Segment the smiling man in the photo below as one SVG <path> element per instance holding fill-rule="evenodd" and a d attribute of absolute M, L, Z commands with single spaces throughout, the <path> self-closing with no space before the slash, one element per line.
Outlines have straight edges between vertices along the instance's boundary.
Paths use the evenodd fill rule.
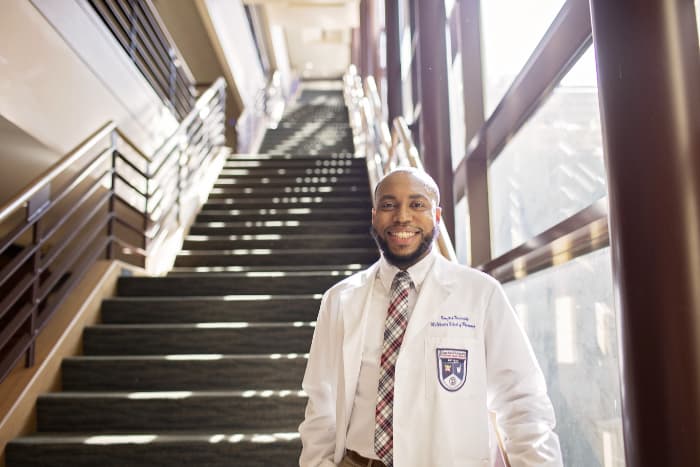
<path fill-rule="evenodd" d="M 490 466 L 494 443 L 489 434 L 489 411 L 494 411 L 511 466 L 562 466 L 562 461 L 552 408 L 543 377 L 530 346 L 499 284 L 487 275 L 441 258 L 434 245 L 441 214 L 437 184 L 425 173 L 403 167 L 388 174 L 376 185 L 371 232 L 383 255 L 373 266 L 336 284 L 323 296 L 303 385 L 309 398 L 304 419 L 299 429 L 303 443 L 300 466 L 387 466 L 408 467 Z"/>

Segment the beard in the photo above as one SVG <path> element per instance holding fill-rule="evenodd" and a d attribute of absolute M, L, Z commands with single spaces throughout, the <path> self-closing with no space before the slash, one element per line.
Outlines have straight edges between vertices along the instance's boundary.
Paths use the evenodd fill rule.
<path fill-rule="evenodd" d="M 370 232 L 378 247 L 387 261 L 400 269 L 405 269 L 413 265 L 424 255 L 429 252 L 433 244 L 439 233 L 437 227 L 433 228 L 429 235 L 425 235 L 421 233 L 421 240 L 417 249 L 411 253 L 404 255 L 399 255 L 392 252 L 389 247 L 387 242 L 382 238 L 377 230 L 372 225 Z"/>

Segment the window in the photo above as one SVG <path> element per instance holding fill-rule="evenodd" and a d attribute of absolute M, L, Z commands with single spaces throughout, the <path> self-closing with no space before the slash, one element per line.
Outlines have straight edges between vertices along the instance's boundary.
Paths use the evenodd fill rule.
<path fill-rule="evenodd" d="M 482 44 L 484 91 L 484 107 L 485 117 L 490 116 L 552 22 L 564 3 L 564 0 L 542 0 L 532 1 L 510 0 L 481 0 L 480 4 L 482 21 Z"/>
<path fill-rule="evenodd" d="M 544 373 L 557 418 L 557 432 L 560 438 L 565 465 L 620 467 L 625 466 L 621 416 L 616 321 L 613 299 L 610 248 L 605 248 L 505 285 L 505 289 L 533 345 L 535 353 Z"/>
<path fill-rule="evenodd" d="M 492 250 L 495 257 L 501 255 L 595 202 L 607 194 L 604 166 L 593 47 L 591 47 L 561 81 L 544 103 L 509 143 L 489 168 L 489 191 L 492 233 Z"/>

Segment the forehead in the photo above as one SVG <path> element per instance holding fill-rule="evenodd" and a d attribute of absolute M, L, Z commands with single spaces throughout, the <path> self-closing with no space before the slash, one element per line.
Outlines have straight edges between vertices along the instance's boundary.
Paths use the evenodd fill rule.
<path fill-rule="evenodd" d="M 417 196 L 423 196 L 430 199 L 434 199 L 435 195 L 425 182 L 418 177 L 410 173 L 398 172 L 385 178 L 377 188 L 377 199 L 384 197 Z"/>

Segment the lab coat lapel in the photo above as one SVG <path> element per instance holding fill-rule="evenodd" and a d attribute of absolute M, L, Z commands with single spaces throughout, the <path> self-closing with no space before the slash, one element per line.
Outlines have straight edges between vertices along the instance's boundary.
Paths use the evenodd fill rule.
<path fill-rule="evenodd" d="M 344 410 L 346 428 L 349 421 L 348 415 L 351 411 L 359 375 L 364 342 L 367 314 L 378 265 L 376 262 L 366 272 L 359 276 L 357 283 L 343 291 L 340 297 L 339 308 L 342 312 L 343 328 L 343 374 L 345 403 Z"/>
<path fill-rule="evenodd" d="M 451 264 L 441 256 L 437 256 L 431 270 L 428 273 L 421 287 L 421 290 L 408 324 L 404 338 L 404 345 L 417 335 L 420 334 L 423 329 L 441 308 L 442 304 L 449 298 L 450 294 L 454 291 L 455 283 L 454 279 L 455 275 L 449 273 Z"/>

